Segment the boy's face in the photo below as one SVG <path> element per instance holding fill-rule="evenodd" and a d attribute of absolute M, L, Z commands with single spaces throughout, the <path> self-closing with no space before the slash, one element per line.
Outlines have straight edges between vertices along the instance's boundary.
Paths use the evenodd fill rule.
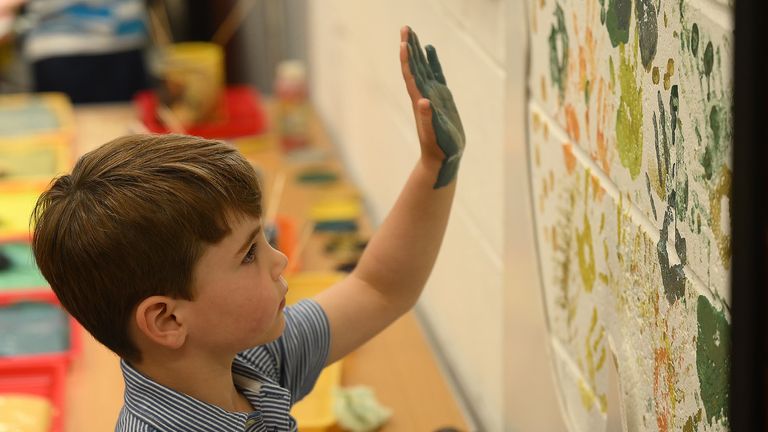
<path fill-rule="evenodd" d="M 218 243 L 207 247 L 195 267 L 193 274 L 193 287 L 196 299 L 188 304 L 191 313 L 186 314 L 189 330 L 187 342 L 207 352 L 234 354 L 248 348 L 272 341 L 279 337 L 285 325 L 283 313 L 287 284 L 282 274 L 287 264 L 287 257 L 269 245 L 265 238 L 260 219 L 245 216 L 231 222 L 231 233 Z"/>

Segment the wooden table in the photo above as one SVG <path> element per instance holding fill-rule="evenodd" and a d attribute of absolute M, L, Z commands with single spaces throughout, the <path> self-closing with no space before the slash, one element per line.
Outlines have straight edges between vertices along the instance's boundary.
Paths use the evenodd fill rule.
<path fill-rule="evenodd" d="M 380 430 L 384 432 L 410 431 L 429 432 L 449 425 L 463 431 L 469 430 L 468 422 L 444 377 L 414 313 L 410 312 L 373 339 L 345 358 L 342 371 L 342 385 L 365 385 L 371 387 L 379 401 L 394 411 L 391 420 Z M 262 170 L 265 187 L 265 203 L 269 202 L 275 178 L 284 175 L 287 179 L 279 206 L 280 212 L 296 219 L 300 230 L 309 206 L 320 197 L 357 193 L 347 178 L 326 133 L 314 116 L 311 122 L 312 147 L 327 152 L 328 157 L 322 162 L 287 162 L 269 135 L 261 139 L 255 150 L 244 151 L 247 157 Z M 81 355 L 73 362 L 68 380 L 68 390 L 66 430 L 72 432 L 100 432 L 113 429 L 122 404 L 123 382 L 117 357 L 86 334 Z M 77 142 L 76 153 L 80 155 L 118 136 L 125 135 L 136 123 L 133 109 L 128 104 L 81 106 L 76 109 Z M 335 265 L 334 259 L 323 251 L 328 239 L 320 235 L 313 235 L 301 254 L 301 270 L 329 270 Z M 293 181 L 297 173 L 311 165 L 334 170 L 342 179 L 333 186 L 302 186 Z M 367 217 L 360 219 L 362 235 L 372 232 Z"/>

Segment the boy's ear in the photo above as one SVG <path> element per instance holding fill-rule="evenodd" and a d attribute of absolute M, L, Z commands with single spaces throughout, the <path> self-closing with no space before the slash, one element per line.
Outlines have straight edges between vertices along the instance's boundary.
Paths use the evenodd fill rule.
<path fill-rule="evenodd" d="M 136 310 L 136 324 L 139 330 L 147 338 L 153 342 L 170 349 L 177 349 L 183 346 L 187 335 L 187 328 L 183 323 L 179 316 L 175 315 L 175 310 L 178 305 L 176 300 L 165 296 L 152 296 L 143 300 L 138 306 Z"/>

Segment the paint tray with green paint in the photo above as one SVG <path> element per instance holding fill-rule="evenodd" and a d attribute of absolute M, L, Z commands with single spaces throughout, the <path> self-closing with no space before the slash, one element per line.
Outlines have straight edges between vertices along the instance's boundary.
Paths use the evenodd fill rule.
<path fill-rule="evenodd" d="M 359 199 L 354 198 L 334 198 L 321 201 L 312 206 L 309 216 L 315 222 L 315 231 L 323 231 L 342 232 L 355 231 L 359 228 L 357 221 L 362 212 L 362 207 Z"/>
<path fill-rule="evenodd" d="M 49 353 L 65 352 L 69 349 L 70 343 L 69 319 L 66 313 L 56 305 L 43 302 L 23 301 L 0 307 L 0 356 L 6 357 L 15 356 L 24 356 Z"/>
<path fill-rule="evenodd" d="M 81 327 L 62 307 L 53 291 L 47 287 L 25 291 L 0 291 L 0 373 L 10 365 L 15 366 L 31 363 L 61 363 L 66 365 L 82 350 Z"/>
<path fill-rule="evenodd" d="M 9 291 L 17 291 L 47 289 L 48 284 L 36 266 L 30 243 L 21 240 L 14 241 L 0 242 L 0 292 Z"/>

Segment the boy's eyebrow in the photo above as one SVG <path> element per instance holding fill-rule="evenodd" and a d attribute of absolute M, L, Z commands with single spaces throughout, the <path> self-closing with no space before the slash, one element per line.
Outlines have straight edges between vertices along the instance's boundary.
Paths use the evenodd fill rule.
<path fill-rule="evenodd" d="M 240 248 L 236 254 L 238 257 L 242 255 L 252 243 L 256 236 L 260 233 L 261 229 L 261 225 L 258 225 L 251 233 L 246 239 L 246 240 Z"/>

